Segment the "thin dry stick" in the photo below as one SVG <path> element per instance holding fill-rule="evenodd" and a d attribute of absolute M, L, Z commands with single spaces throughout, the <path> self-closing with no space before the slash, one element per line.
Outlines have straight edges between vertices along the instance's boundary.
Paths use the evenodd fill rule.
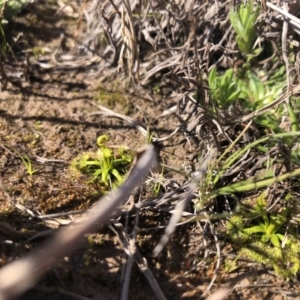
<path fill-rule="evenodd" d="M 140 125 L 139 126 L 138 122 L 133 119 L 129 117 L 115 112 L 101 105 L 97 105 L 91 101 L 89 102 L 94 106 L 98 107 L 100 109 L 104 111 L 102 112 L 97 112 L 89 114 L 89 116 L 96 115 L 104 115 L 108 117 L 113 117 L 121 119 L 131 124 L 138 130 L 139 130 L 142 135 L 146 137 L 149 135 L 149 132 L 144 128 Z M 181 125 L 176 128 L 175 128 L 173 132 L 167 136 L 162 138 L 158 138 L 152 137 L 152 141 L 154 142 L 158 142 L 165 141 L 170 138 L 174 135 L 183 127 L 184 123 L 181 124 Z"/>
<path fill-rule="evenodd" d="M 95 115 L 99 115 L 99 114 L 107 116 L 112 117 L 118 118 L 123 120 L 134 126 L 138 130 L 139 130 L 142 135 L 146 137 L 148 134 L 147 130 L 140 125 L 139 126 L 138 122 L 133 119 L 129 117 L 115 112 L 101 105 L 96 104 L 91 101 L 89 103 L 96 107 L 103 111 L 104 112 L 97 112 L 89 114 L 89 116 Z"/>
<path fill-rule="evenodd" d="M 290 91 L 290 87 L 289 72 L 290 74 L 288 56 L 287 43 L 288 25 L 287 19 L 285 17 L 284 20 L 282 30 L 282 53 L 283 57 L 286 67 L 286 73 L 287 89 L 288 93 Z M 288 5 L 284 0 L 283 5 L 283 7 L 286 12 L 288 9 Z M 288 107 L 290 104 L 290 97 L 288 96 L 285 100 Z"/>
<path fill-rule="evenodd" d="M 126 300 L 128 299 L 129 291 L 130 280 L 131 276 L 131 272 L 133 264 L 134 259 L 135 247 L 135 240 L 131 239 L 130 238 L 127 249 L 125 249 L 125 251 L 128 256 L 125 273 L 122 289 L 121 300 Z"/>
<path fill-rule="evenodd" d="M 216 154 L 216 149 L 212 149 L 207 157 L 199 169 L 198 174 L 189 185 L 188 189 L 189 189 L 187 196 L 176 205 L 175 210 L 175 211 L 171 217 L 168 226 L 166 227 L 164 236 L 163 236 L 158 244 L 153 251 L 155 255 L 158 255 L 164 248 L 169 241 L 170 237 L 173 233 L 175 230 L 177 224 L 181 218 L 184 210 L 186 206 L 191 200 L 193 196 L 193 194 L 197 187 L 200 182 L 200 185 L 202 181 L 208 165 L 213 158 Z"/>
<path fill-rule="evenodd" d="M 291 24 L 299 29 L 300 29 L 300 19 L 294 16 L 287 11 L 280 8 L 269 2 L 266 2 L 266 5 L 276 11 L 283 15 L 286 19 L 288 19 L 290 24 Z"/>
<path fill-rule="evenodd" d="M 285 0 L 283 3 L 283 7 L 285 14 L 283 14 L 284 18 L 283 26 L 282 31 L 282 53 L 286 68 L 286 72 L 287 90 L 289 93 L 290 89 L 290 71 L 288 54 L 287 45 L 288 24 L 288 16 L 286 16 L 286 14 L 288 10 L 288 4 Z M 286 105 L 289 112 L 290 117 L 292 124 L 292 129 L 294 130 L 298 130 L 298 123 L 296 119 L 296 117 L 291 105 L 290 97 L 286 97 Z"/>
<path fill-rule="evenodd" d="M 135 222 L 133 231 L 132 236 L 132 237 L 127 244 L 128 248 L 124 250 L 127 252 L 128 257 L 126 267 L 125 276 L 123 284 L 122 291 L 121 300 L 125 300 L 128 299 L 129 289 L 130 280 L 131 274 L 131 270 L 133 265 L 134 257 L 136 250 L 136 244 L 135 246 L 136 241 L 136 237 L 138 229 L 138 225 L 140 213 L 140 209 L 137 209 L 136 212 Z M 142 193 L 142 189 L 141 187 L 139 198 L 139 203 L 141 200 Z"/>
<path fill-rule="evenodd" d="M 0 300 L 6 300 L 15 297 L 30 288 L 37 282 L 41 275 L 47 271 L 51 267 L 62 257 L 68 254 L 80 244 L 78 241 L 82 238 L 84 234 L 94 231 L 99 227 L 99 223 L 104 224 L 108 222 L 112 214 L 116 211 L 120 214 L 120 209 L 117 208 L 127 197 L 141 179 L 146 176 L 155 159 L 155 153 L 153 145 L 148 145 L 137 153 L 136 161 L 125 183 L 117 190 L 110 193 L 104 198 L 99 200 L 92 211 L 87 214 L 87 218 L 78 226 L 69 226 L 60 230 L 55 237 L 42 246 L 38 251 L 34 251 L 26 257 L 11 263 L 3 267 L 0 271 Z"/>
<path fill-rule="evenodd" d="M 140 270 L 144 275 L 147 278 L 148 282 L 152 289 L 155 295 L 158 300 L 166 300 L 166 298 L 159 285 L 156 279 L 151 271 L 148 267 L 148 264 L 146 259 L 142 256 L 137 247 L 135 247 L 134 259 L 138 266 Z M 112 226 L 111 228 L 116 234 L 119 238 L 119 239 L 123 244 L 125 248 L 127 246 L 125 245 L 130 243 L 130 238 L 123 228 L 123 225 L 120 223 L 116 223 L 115 225 L 118 230 L 119 231 L 115 230 Z"/>
<path fill-rule="evenodd" d="M 163 293 L 155 277 L 151 271 L 148 266 L 148 262 L 147 262 L 146 258 L 143 257 L 139 251 L 137 247 L 136 249 L 135 257 L 135 261 L 138 265 L 138 266 L 143 273 L 145 277 L 146 277 L 155 295 L 158 300 L 165 300 L 167 299 Z"/>
<path fill-rule="evenodd" d="M 212 287 L 214 283 L 217 278 L 218 273 L 220 268 L 221 262 L 221 255 L 220 244 L 217 236 L 215 232 L 214 227 L 212 223 L 209 218 L 208 216 L 207 219 L 210 226 L 212 234 L 213 234 L 214 239 L 217 251 L 217 263 L 215 269 L 213 278 L 212 278 L 210 283 L 205 292 L 203 295 L 203 296 L 207 294 L 209 292 Z"/>

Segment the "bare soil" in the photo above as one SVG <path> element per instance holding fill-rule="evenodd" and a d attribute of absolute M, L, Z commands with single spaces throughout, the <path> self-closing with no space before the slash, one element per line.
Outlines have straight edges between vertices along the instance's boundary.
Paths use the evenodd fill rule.
<path fill-rule="evenodd" d="M 147 142 L 137 129 L 124 121 L 103 115 L 95 105 L 100 104 L 118 113 L 129 116 L 160 137 L 168 136 L 181 123 L 174 113 L 166 117 L 159 116 L 173 103 L 168 90 L 157 93 L 147 90 L 151 97 L 146 97 L 144 93 L 125 89 L 121 81 L 101 82 L 87 70 L 40 71 L 33 68 L 22 80 L 14 81 L 10 80 L 0 94 L 0 178 L 1 182 L 0 199 L 0 266 L 22 256 L 38 246 L 64 224 L 76 219 L 76 215 L 57 217 L 42 220 L 32 216 L 30 212 L 43 215 L 88 209 L 101 196 L 96 184 L 88 184 L 86 178 L 74 176 L 70 170 L 70 163 L 80 152 L 97 150 L 96 140 L 99 135 L 106 134 L 110 137 L 109 146 L 124 145 L 136 150 Z M 153 249 L 163 234 L 163 230 L 171 214 L 148 211 L 141 213 L 137 246 L 148 262 L 167 299 L 201 299 L 215 273 L 216 256 L 213 238 L 209 233 L 195 225 L 181 225 L 159 258 L 152 255 Z M 98 232 L 83 238 L 81 248 L 68 257 L 64 257 L 58 265 L 48 272 L 36 286 L 23 295 L 19 299 L 120 299 L 122 272 L 125 261 L 123 247 L 116 235 L 107 227 Z M 228 299 L 290 299 L 300 288 L 298 280 L 288 282 L 275 276 L 270 270 L 265 270 L 265 274 L 252 276 L 242 280 L 233 290 Z M 179 131 L 175 136 L 160 144 L 159 161 L 178 170 L 184 164 L 192 164 L 198 145 L 193 139 L 188 139 L 184 133 Z M 76 23 L 50 20 L 44 23 L 48 29 L 34 28 L 37 36 L 29 42 L 30 46 L 57 48 L 61 42 L 59 36 L 67 27 L 70 32 L 76 27 Z M 131 274 L 130 299 L 155 299 L 154 294 L 136 265 Z M 212 291 L 239 275 L 252 271 L 262 271 L 261 267 L 248 261 L 242 261 L 240 267 L 232 273 L 226 272 L 223 261 Z M 175 182 L 180 185 L 186 180 L 182 174 L 166 170 L 164 175 L 165 185 Z M 224 243 L 220 237 L 222 255 L 231 259 L 235 258 L 234 249 Z M 29 158 L 35 173 L 30 175 L 20 157 Z M 149 185 L 144 192 L 142 201 L 155 197 Z M 162 170 L 158 167 L 152 176 L 160 176 Z M 133 223 L 133 216 L 129 220 L 129 229 Z M 163 228 L 152 229 L 159 226 Z"/>
<path fill-rule="evenodd" d="M 91 114 L 95 112 L 95 106 L 90 103 L 101 103 L 101 98 L 114 91 L 100 89 L 103 96 L 99 95 L 99 87 L 96 82 L 84 79 L 83 75 L 68 74 L 52 78 L 27 82 L 18 86 L 11 84 L 1 94 L 1 179 L 2 183 L 1 198 L 1 220 L 20 232 L 18 243 L 12 238 L 10 230 L 3 232 L 2 240 L 13 239 L 12 245 L 2 245 L 2 264 L 13 257 L 20 256 L 37 245 L 41 238 L 34 245 L 26 242 L 26 238 L 37 233 L 58 225 L 54 218 L 53 224 L 47 224 L 29 216 L 26 212 L 16 209 L 15 205 L 20 204 L 25 208 L 38 214 L 48 214 L 88 208 L 98 198 L 97 187 L 87 183 L 86 178 L 76 178 L 70 170 L 70 163 L 80 152 L 96 150 L 96 138 L 102 134 L 108 134 L 110 138 L 110 145 L 124 145 L 136 150 L 147 141 L 135 128 L 119 120 Z M 58 294 L 55 298 L 67 297 L 52 288 L 59 287 L 95 299 L 117 299 L 120 292 L 120 283 L 123 260 L 123 251 L 114 234 L 109 232 L 96 234 L 101 245 L 90 245 L 83 243 L 82 249 L 63 262 L 42 281 L 41 286 L 35 288 L 23 297 L 38 299 L 54 292 Z M 190 285 L 183 273 L 188 269 L 192 253 L 190 247 L 196 247 L 197 235 L 191 227 L 186 226 L 181 229 L 180 239 L 169 245 L 164 257 L 157 259 L 151 258 L 151 253 L 163 230 L 140 233 L 138 242 L 142 253 L 147 257 L 158 277 L 165 292 L 173 299 L 185 293 L 191 294 Z M 152 102 L 118 91 L 122 97 L 121 101 L 116 100 L 114 104 L 107 103 L 113 110 L 122 114 L 131 105 L 130 116 L 143 123 L 143 114 L 158 135 L 168 135 L 176 124 L 176 119 L 156 119 L 152 116 L 160 114 L 163 108 Z M 176 168 L 180 168 L 180 164 L 184 162 L 188 153 L 183 144 L 176 141 L 180 140 L 177 136 L 172 143 L 168 143 L 166 153 L 161 155 L 161 160 Z M 136 268 L 132 276 L 132 289 L 133 299 L 153 299 L 147 283 Z M 168 216 L 155 216 L 150 214 L 148 219 L 142 220 L 143 226 L 152 227 L 157 226 L 157 217 L 161 225 L 166 224 Z M 19 156 L 29 158 L 36 173 L 30 175 Z M 185 178 L 175 174 L 175 178 L 179 183 Z M 168 268 L 161 263 L 168 260 Z"/>

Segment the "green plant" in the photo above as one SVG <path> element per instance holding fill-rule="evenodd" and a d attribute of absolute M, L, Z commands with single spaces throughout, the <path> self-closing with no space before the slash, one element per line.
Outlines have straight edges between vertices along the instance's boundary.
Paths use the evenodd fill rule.
<path fill-rule="evenodd" d="M 210 89 L 209 93 L 212 100 L 217 104 L 218 108 L 225 109 L 231 105 L 235 105 L 237 102 L 241 104 L 244 110 L 254 111 L 266 105 L 271 103 L 280 96 L 285 85 L 286 85 L 284 69 L 283 67 L 278 70 L 275 75 L 267 80 L 263 81 L 255 72 L 242 69 L 240 72 L 234 72 L 232 68 L 227 70 L 224 74 L 217 75 L 215 66 L 208 74 L 208 82 Z M 277 110 L 277 115 L 282 115 L 282 109 Z M 263 73 L 261 77 L 265 77 Z"/>
<path fill-rule="evenodd" d="M 289 277 L 298 273 L 300 269 L 299 249 L 300 243 L 297 239 L 296 232 L 291 224 L 288 228 L 285 226 L 291 218 L 291 213 L 286 207 L 276 213 L 267 213 L 266 193 L 262 192 L 254 205 L 250 204 L 251 210 L 243 209 L 238 215 L 235 215 L 228 219 L 226 227 L 226 236 L 238 246 L 240 255 L 244 255 L 257 262 L 265 264 L 271 264 L 277 273 Z"/>
<path fill-rule="evenodd" d="M 21 156 L 21 155 L 17 153 L 17 155 L 21 160 L 25 167 L 29 175 L 32 176 L 35 172 L 36 174 L 37 170 L 33 169 L 31 162 L 28 156 L 27 155 Z"/>
<path fill-rule="evenodd" d="M 229 260 L 231 259 L 226 258 L 224 264 L 224 271 L 227 273 L 231 273 L 236 271 L 239 267 L 237 263 L 238 259 L 239 259 L 239 255 L 233 260 Z"/>
<path fill-rule="evenodd" d="M 76 172 L 86 175 L 91 178 L 89 182 L 99 182 L 106 187 L 114 185 L 121 185 L 124 179 L 124 176 L 129 169 L 131 163 L 133 159 L 133 153 L 127 148 L 123 147 L 119 147 L 115 150 L 107 146 L 107 142 L 109 141 L 109 137 L 106 135 L 102 135 L 97 138 L 97 146 L 100 148 L 95 152 L 88 152 L 81 154 L 72 161 L 71 165 L 71 169 Z"/>
<path fill-rule="evenodd" d="M 267 74 L 261 67 L 261 66 L 251 62 L 253 57 L 258 55 L 263 49 L 253 49 L 255 41 L 257 37 L 255 26 L 256 20 L 259 14 L 259 6 L 254 7 L 253 1 L 248 1 L 245 5 L 241 5 L 235 10 L 230 10 L 230 21 L 236 33 L 236 38 L 237 44 L 244 61 L 241 68 L 235 70 L 229 69 L 223 74 L 217 75 L 216 68 L 213 68 L 208 75 L 208 81 L 210 89 L 210 97 L 218 104 L 219 108 L 226 108 L 231 104 L 235 105 L 237 101 L 241 102 L 243 109 L 246 110 L 254 111 L 272 102 L 280 96 L 286 84 L 286 75 L 284 65 L 277 69 L 275 73 Z M 273 111 L 267 114 L 262 117 L 256 118 L 256 122 L 265 127 L 269 128 L 277 133 L 282 132 L 278 129 L 282 112 L 282 108 L 277 113 L 278 119 L 272 118 Z M 278 59 L 274 58 L 274 64 Z"/>
<path fill-rule="evenodd" d="M 7 50 L 7 44 L 6 35 L 2 24 L 0 22 L 0 48 L 2 53 L 0 54 L 4 54 Z"/>
<path fill-rule="evenodd" d="M 268 135 L 257 140 L 243 147 L 238 149 L 234 152 L 232 150 L 237 144 L 239 140 L 243 135 L 243 131 L 237 138 L 209 168 L 200 190 L 199 201 L 195 205 L 195 209 L 200 210 L 208 203 L 215 198 L 222 195 L 229 195 L 234 198 L 236 194 L 243 192 L 256 191 L 254 190 L 265 188 L 277 182 L 281 182 L 290 178 L 300 177 L 300 168 L 297 168 L 291 171 L 275 176 L 272 167 L 272 159 L 268 165 L 262 165 L 261 168 L 260 174 L 241 181 L 226 185 L 227 186 L 216 187 L 223 175 L 235 165 L 235 163 L 242 159 L 244 154 L 252 149 L 254 150 L 261 149 L 268 149 L 274 145 L 280 140 L 282 143 L 286 143 L 288 147 L 293 147 L 293 142 L 296 137 L 300 136 L 300 132 L 292 132 Z M 298 155 L 299 149 L 292 150 L 290 159 L 296 164 L 299 162 Z M 280 163 L 280 155 L 277 159 L 277 163 Z"/>
<path fill-rule="evenodd" d="M 249 236 L 252 236 L 253 234 L 257 234 L 260 236 L 260 240 L 264 243 L 270 242 L 274 247 L 281 247 L 281 243 L 284 241 L 285 237 L 283 234 L 279 233 L 280 228 L 287 222 L 288 218 L 288 211 L 284 208 L 281 212 L 276 215 L 270 216 L 266 213 L 267 206 L 265 193 L 263 192 L 257 199 L 256 205 L 254 207 L 254 212 L 259 216 L 257 224 L 249 227 L 244 228 L 244 232 Z"/>
<path fill-rule="evenodd" d="M 237 85 L 241 92 L 240 95 L 241 98 L 248 102 L 248 107 L 246 108 L 253 110 L 258 109 L 266 105 L 271 103 L 281 95 L 283 89 L 286 84 L 285 78 L 285 74 L 281 72 L 281 76 L 275 82 L 271 79 L 267 81 L 263 82 L 258 75 L 251 71 L 246 71 L 243 79 L 240 78 L 234 79 L 238 81 Z M 279 70 L 281 71 L 284 69 L 282 68 Z"/>
<path fill-rule="evenodd" d="M 12 149 L 9 146 L 5 145 L 5 147 L 9 149 L 9 151 L 19 158 L 22 162 L 26 169 L 29 175 L 31 176 L 37 172 L 39 171 L 37 170 L 35 170 L 32 165 L 30 158 L 26 155 L 21 155 L 19 152 Z"/>
<path fill-rule="evenodd" d="M 162 182 L 164 178 L 164 173 L 165 165 L 162 164 L 162 169 L 157 179 L 154 179 L 154 183 L 152 180 L 151 184 L 153 193 L 154 196 L 158 196 L 161 191 L 163 186 Z"/>
<path fill-rule="evenodd" d="M 234 75 L 233 69 L 228 69 L 225 73 L 220 76 L 217 76 L 216 71 L 216 67 L 214 67 L 209 73 L 208 77 L 208 81 L 210 89 L 209 93 L 211 97 L 215 100 L 220 107 L 225 108 L 233 102 L 237 100 L 241 92 L 240 88 L 239 88 L 237 79 Z"/>
<path fill-rule="evenodd" d="M 0 17 L 1 17 L 1 23 L 7 23 L 7 19 L 8 20 L 15 16 L 19 14 L 22 10 L 29 2 L 29 0 L 0 0 L 0 10 L 2 13 Z"/>
<path fill-rule="evenodd" d="M 244 5 L 242 5 L 235 10 L 230 10 L 230 21 L 236 33 L 236 38 L 238 46 L 242 59 L 242 63 L 240 68 L 229 68 L 225 73 L 218 74 L 216 67 L 212 68 L 208 75 L 208 82 L 210 99 L 213 105 L 209 105 L 209 112 L 213 118 L 220 119 L 220 116 L 224 116 L 226 122 L 228 118 L 236 118 L 240 112 L 253 112 L 273 102 L 280 97 L 286 84 L 286 75 L 284 63 L 279 68 L 268 74 L 258 63 L 258 54 L 265 49 L 253 49 L 255 41 L 257 37 L 255 27 L 255 23 L 259 13 L 259 7 L 254 7 L 253 1 L 249 1 Z M 287 113 L 282 106 L 271 109 L 266 113 L 255 118 L 254 122 L 258 125 L 262 126 L 270 132 L 277 133 L 283 133 L 285 132 L 280 126 L 283 112 L 289 115 L 294 131 L 299 129 L 298 121 L 292 108 L 288 106 Z M 278 62 L 278 58 L 273 58 L 272 63 Z"/>
<path fill-rule="evenodd" d="M 217 114 L 216 111 L 230 112 L 232 107 L 234 113 L 230 117 L 237 117 L 235 112 L 253 112 L 273 102 L 280 97 L 282 91 L 286 84 L 284 69 L 282 66 L 276 73 L 267 80 L 262 81 L 262 79 L 255 73 L 261 73 L 259 72 L 249 71 L 245 69 L 238 72 L 234 72 L 233 69 L 228 69 L 224 74 L 218 75 L 216 73 L 216 68 L 213 68 L 208 75 L 208 82 L 210 89 L 209 94 L 212 101 L 215 105 L 210 107 L 211 114 L 216 118 Z M 254 122 L 258 125 L 262 126 L 270 132 L 277 133 L 284 133 L 285 131 L 280 126 L 283 114 L 288 114 L 292 122 L 293 129 L 298 130 L 299 126 L 298 121 L 293 110 L 289 108 L 286 113 L 283 105 L 278 108 L 275 107 L 264 114 L 255 118 Z M 260 75 L 264 78 L 264 73 Z"/>
<path fill-rule="evenodd" d="M 288 139 L 300 136 L 300 132 L 292 132 L 268 135 L 241 148 L 236 147 L 240 138 L 244 135 L 242 131 L 241 133 L 232 144 L 228 146 L 224 153 L 208 167 L 205 178 L 199 191 L 199 201 L 195 205 L 196 210 L 200 211 L 210 203 L 215 198 L 224 195 L 228 195 L 237 202 L 237 209 L 230 215 L 227 213 L 209 215 L 201 213 L 194 217 L 194 221 L 208 218 L 212 221 L 227 218 L 225 236 L 232 242 L 238 250 L 239 255 L 245 256 L 257 262 L 272 266 L 277 273 L 285 276 L 290 277 L 298 273 L 300 269 L 300 262 L 299 255 L 300 243 L 297 239 L 297 232 L 294 225 L 289 223 L 299 212 L 299 207 L 295 205 L 291 210 L 292 195 L 285 198 L 285 204 L 286 206 L 275 212 L 267 212 L 267 205 L 265 192 L 261 193 L 254 203 L 242 200 L 241 193 L 249 192 L 253 193 L 259 189 L 266 188 L 276 183 L 300 176 L 300 168 L 274 176 L 273 165 L 278 164 L 283 157 L 278 156 L 275 161 L 269 156 L 269 163 L 261 165 L 259 175 L 254 176 L 247 179 L 223 186 L 218 186 L 220 180 L 226 172 L 235 166 L 237 162 L 243 159 L 244 154 L 250 151 L 267 151 L 278 141 L 289 143 Z M 296 162 L 293 157 L 297 156 L 293 149 L 290 159 Z M 225 265 L 226 269 L 230 270 L 231 266 Z M 289 147 L 295 146 L 292 141 Z"/>
<path fill-rule="evenodd" d="M 154 133 L 150 131 L 150 127 L 148 124 L 147 129 L 146 141 L 149 145 L 150 144 L 153 142 L 153 139 L 155 135 Z"/>
<path fill-rule="evenodd" d="M 160 94 L 161 92 L 161 87 L 157 84 L 152 87 L 152 91 L 156 94 Z"/>
<path fill-rule="evenodd" d="M 257 5 L 255 9 L 252 1 L 248 1 L 245 5 L 241 5 L 236 11 L 232 9 L 229 15 L 231 23 L 237 35 L 236 39 L 238 47 L 242 54 L 246 55 L 251 53 L 255 41 L 257 37 L 256 32 L 254 25 L 256 21 L 259 14 L 260 7 Z"/>
<path fill-rule="evenodd" d="M 299 248 L 300 244 L 297 240 L 295 228 L 289 223 L 298 211 L 298 207 L 294 212 L 290 210 L 289 203 L 275 211 L 267 212 L 266 196 L 264 192 L 259 195 L 254 203 L 250 203 L 249 208 L 245 209 L 243 198 L 245 194 L 253 194 L 274 184 L 300 176 L 300 150 L 294 139 L 300 136 L 298 121 L 292 107 L 284 104 L 276 107 L 266 107 L 281 97 L 286 84 L 286 73 L 285 66 L 278 57 L 271 57 L 269 43 L 262 43 L 260 48 L 255 46 L 257 37 L 255 25 L 259 12 L 259 7 L 254 5 L 252 0 L 230 12 L 230 20 L 236 34 L 237 47 L 239 51 L 237 57 L 242 59 L 241 67 L 234 66 L 222 73 L 217 71 L 217 67 L 213 67 L 208 74 L 209 96 L 209 105 L 205 104 L 204 111 L 218 122 L 222 130 L 226 131 L 224 124 L 228 125 L 228 117 L 235 117 L 237 111 L 244 115 L 264 108 L 266 112 L 253 119 L 254 125 L 249 123 L 232 144 L 228 146 L 218 159 L 207 168 L 206 177 L 202 180 L 199 192 L 199 201 L 194 205 L 199 214 L 193 217 L 191 221 L 201 220 L 209 218 L 211 222 L 217 219 L 226 219 L 226 235 L 239 249 L 239 255 L 245 255 L 258 262 L 273 266 L 275 271 L 288 277 L 299 272 Z M 214 199 L 224 195 L 229 196 L 236 201 L 240 211 L 231 213 L 222 213 L 209 216 L 200 212 L 212 203 Z M 224 185 L 223 177 L 236 173 L 239 168 L 239 163 L 249 158 L 251 167 L 251 156 L 262 160 L 255 160 L 256 168 L 249 177 L 242 170 L 238 172 L 245 178 Z M 282 119 L 286 116 L 290 119 L 293 132 L 288 132 L 281 127 Z M 266 54 L 270 65 L 276 64 L 277 68 L 264 68 L 265 62 L 260 61 Z M 237 265 L 235 260 L 232 266 L 225 262 L 225 268 L 230 271 L 235 270 Z M 252 138 L 250 129 L 252 125 L 255 132 L 266 136 Z M 249 129 L 250 139 L 244 140 L 241 147 L 240 139 L 246 134 Z M 199 95 L 193 95 L 199 106 L 204 105 Z M 271 154 L 273 150 L 285 149 L 286 153 L 278 151 L 275 155 Z M 236 122 L 237 126 L 246 126 Z M 147 138 L 151 141 L 149 132 Z M 246 167 L 242 162 L 240 166 Z"/>

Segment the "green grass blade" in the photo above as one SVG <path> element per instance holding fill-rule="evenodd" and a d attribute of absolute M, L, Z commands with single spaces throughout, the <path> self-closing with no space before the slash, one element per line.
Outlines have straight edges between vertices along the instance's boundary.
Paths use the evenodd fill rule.
<path fill-rule="evenodd" d="M 263 180 L 257 181 L 257 178 L 253 178 L 224 187 L 220 188 L 213 192 L 208 195 L 207 199 L 211 199 L 221 195 L 230 194 L 249 191 L 267 187 L 277 182 L 279 182 L 285 180 L 289 178 L 296 177 L 300 176 L 300 168 L 290 172 L 286 173 L 274 178 L 271 178 Z"/>

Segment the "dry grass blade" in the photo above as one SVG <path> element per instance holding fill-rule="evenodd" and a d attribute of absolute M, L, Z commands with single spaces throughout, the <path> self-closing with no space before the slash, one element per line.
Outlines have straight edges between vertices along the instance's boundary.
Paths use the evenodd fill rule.
<path fill-rule="evenodd" d="M 162 70 L 174 67 L 175 68 L 180 61 L 181 59 L 181 55 L 179 54 L 177 55 L 175 55 L 163 61 L 155 66 L 154 68 L 147 72 L 147 74 L 144 79 L 142 83 L 142 85 L 146 85 L 150 77 L 154 76 L 154 75 Z"/>
<path fill-rule="evenodd" d="M 159 285 L 155 277 L 151 271 L 148 266 L 148 263 L 145 257 L 142 256 L 138 248 L 138 247 L 135 246 L 134 253 L 132 256 L 133 257 L 135 262 L 138 266 L 140 270 L 144 275 L 147 279 L 147 280 L 153 291 L 153 292 L 158 300 L 166 300 L 166 298 Z M 132 240 L 125 231 L 122 224 L 121 223 L 117 223 L 113 225 L 115 225 L 116 230 L 113 230 L 117 235 L 124 246 L 125 247 L 131 243 L 132 243 Z M 125 297 L 121 299 L 127 299 Z"/>
<path fill-rule="evenodd" d="M 300 19 L 289 13 L 287 11 L 280 8 L 269 2 L 267 2 L 266 5 L 272 9 L 278 12 L 282 15 L 288 20 L 290 24 L 297 28 L 295 31 L 299 34 L 300 34 Z"/>
<path fill-rule="evenodd" d="M 151 271 L 148 266 L 147 260 L 142 256 L 138 249 L 136 249 L 135 257 L 135 261 L 138 265 L 140 269 L 143 273 L 147 279 L 158 300 L 165 300 L 166 298 L 163 293 L 155 277 Z"/>
<path fill-rule="evenodd" d="M 98 107 L 99 109 L 103 111 L 103 113 L 96 112 L 89 115 L 94 115 L 101 114 L 106 116 L 118 118 L 123 120 L 134 126 L 138 130 L 139 130 L 142 135 L 146 137 L 148 133 L 147 130 L 140 125 L 139 126 L 138 122 L 133 119 L 129 117 L 115 112 L 101 105 L 96 104 L 91 101 L 90 103 L 94 106 Z"/>
<path fill-rule="evenodd" d="M 119 66 L 127 71 L 129 78 L 129 84 L 132 80 L 134 83 L 135 79 L 134 74 L 138 73 L 138 62 L 137 58 L 138 56 L 138 52 L 137 41 L 134 27 L 133 20 L 131 5 L 129 0 L 122 0 L 123 5 L 121 21 L 122 25 L 122 33 L 123 43 L 120 54 L 119 62 Z"/>
<path fill-rule="evenodd" d="M 148 137 L 149 133 L 146 129 L 141 126 L 138 122 L 133 119 L 129 117 L 115 112 L 101 105 L 96 104 L 92 102 L 90 102 L 92 105 L 97 107 L 103 111 L 103 113 L 101 112 L 97 112 L 89 114 L 89 116 L 96 115 L 100 115 L 98 114 L 104 115 L 107 117 L 113 117 L 121 119 L 133 125 L 136 129 L 140 131 L 140 132 L 144 137 Z M 155 142 L 160 142 L 168 140 L 170 138 L 176 134 L 183 126 L 183 124 L 181 124 L 181 125 L 177 127 L 168 135 L 164 137 L 160 138 L 152 137 L 152 141 Z"/>
<path fill-rule="evenodd" d="M 149 145 L 137 153 L 137 159 L 125 183 L 117 190 L 112 192 L 105 197 L 97 202 L 92 211 L 88 214 L 86 219 L 78 226 L 69 226 L 60 230 L 56 236 L 45 244 L 40 249 L 17 261 L 7 265 L 0 270 L 0 299 L 3 300 L 15 297 L 28 289 L 34 285 L 42 274 L 46 272 L 48 268 L 52 267 L 60 258 L 78 247 L 78 241 L 85 234 L 95 230 L 101 224 L 108 222 L 112 214 L 117 208 L 127 197 L 136 185 L 142 178 L 146 176 L 155 159 L 155 155 L 153 146 Z"/>

